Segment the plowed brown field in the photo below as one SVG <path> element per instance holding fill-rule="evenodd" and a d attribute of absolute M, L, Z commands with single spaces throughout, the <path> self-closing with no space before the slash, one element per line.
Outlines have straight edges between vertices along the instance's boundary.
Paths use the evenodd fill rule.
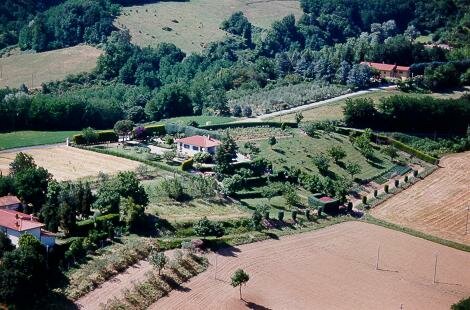
<path fill-rule="evenodd" d="M 374 208 L 371 213 L 378 218 L 446 239 L 470 245 L 470 223 L 466 234 L 467 209 L 470 205 L 470 151 L 445 157 L 439 162 L 442 167 L 426 178 Z"/>
<path fill-rule="evenodd" d="M 300 234 L 275 240 L 250 244 L 222 251 L 217 257 L 217 279 L 215 279 L 215 256 L 210 257 L 211 265 L 207 271 L 194 278 L 184 285 L 182 290 L 174 291 L 154 304 L 150 309 L 335 309 L 409 309 L 448 309 L 451 304 L 470 294 L 470 259 L 470 253 L 463 252 L 402 233 L 369 224 L 358 222 L 347 222 L 313 232 Z M 244 301 L 238 299 L 238 288 L 232 288 L 230 284 L 230 276 L 238 268 L 242 268 L 250 274 L 250 280 L 243 290 Z M 438 253 L 437 282 L 433 283 L 435 253 Z M 381 246 L 379 265 L 379 271 L 375 269 L 378 245 Z"/>
<path fill-rule="evenodd" d="M 60 181 L 67 180 L 73 180 L 88 177 L 97 176 L 99 172 L 110 174 L 114 174 L 120 171 L 134 170 L 139 166 L 139 162 L 117 157 L 71 147 L 63 146 L 54 146 L 50 147 L 42 147 L 27 149 L 22 152 L 32 155 L 37 165 L 46 168 L 52 174 L 55 179 Z M 12 152 L 4 152 L 0 153 L 0 172 L 4 174 L 8 174 L 9 165 L 13 160 L 18 152 L 13 150 Z"/>

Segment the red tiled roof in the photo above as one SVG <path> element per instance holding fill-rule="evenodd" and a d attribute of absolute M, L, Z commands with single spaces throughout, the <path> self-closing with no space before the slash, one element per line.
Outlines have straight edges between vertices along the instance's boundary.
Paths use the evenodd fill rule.
<path fill-rule="evenodd" d="M 10 195 L 6 196 L 0 197 L 0 207 L 4 207 L 21 203 L 21 201 L 15 196 Z"/>
<path fill-rule="evenodd" d="M 410 69 L 410 67 L 404 66 L 397 66 L 397 67 L 396 69 L 400 71 L 409 71 Z"/>
<path fill-rule="evenodd" d="M 405 71 L 409 71 L 409 67 L 402 66 L 398 66 L 394 64 L 375 63 L 373 62 L 361 62 L 361 64 L 365 64 L 377 70 L 382 71 L 392 71 L 396 69 L 396 70 Z"/>
<path fill-rule="evenodd" d="M 335 200 L 334 199 L 330 197 L 326 196 L 322 197 L 319 199 L 319 200 L 323 202 L 327 202 Z"/>
<path fill-rule="evenodd" d="M 3 227 L 18 231 L 23 231 L 41 227 L 45 226 L 44 224 L 39 222 L 36 218 L 31 215 L 26 214 L 12 210 L 0 209 L 0 226 Z"/>
<path fill-rule="evenodd" d="M 218 140 L 214 139 L 207 136 L 196 135 L 194 136 L 188 137 L 174 140 L 177 142 L 185 144 L 197 146 L 206 148 L 211 147 L 217 146 L 221 144 L 222 143 Z"/>

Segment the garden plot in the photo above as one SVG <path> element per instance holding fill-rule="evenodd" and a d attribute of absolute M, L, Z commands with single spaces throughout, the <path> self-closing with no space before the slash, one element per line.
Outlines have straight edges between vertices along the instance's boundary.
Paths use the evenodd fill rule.
<path fill-rule="evenodd" d="M 402 233 L 369 224 L 358 222 L 347 222 L 316 231 L 222 250 L 217 257 L 217 265 L 213 253 L 208 257 L 211 263 L 209 269 L 188 282 L 184 290 L 174 291 L 151 306 L 150 309 L 352 309 L 434 309 L 449 309 L 450 305 L 470 294 L 470 273 L 461 271 L 468 269 L 470 253 L 463 252 Z M 239 300 L 238 289 L 230 286 L 230 277 L 237 268 L 243 268 L 250 276 L 249 282 L 243 288 L 243 300 Z M 436 279 L 436 283 L 433 283 L 435 252 L 439 252 Z M 377 247 L 381 246 L 379 270 L 376 269 Z"/>
<path fill-rule="evenodd" d="M 29 149 L 23 152 L 32 155 L 37 165 L 43 167 L 49 171 L 55 179 L 60 181 L 81 179 L 87 177 L 95 177 L 101 172 L 108 174 L 114 174 L 122 171 L 135 170 L 140 164 L 139 162 L 117 157 L 65 146 L 55 146 L 51 147 L 45 147 Z M 4 152 L 0 154 L 0 170 L 3 174 L 7 174 L 9 169 L 9 165 L 13 160 L 18 152 Z"/>
<path fill-rule="evenodd" d="M 470 152 L 465 152 L 444 157 L 439 164 L 440 168 L 429 176 L 371 210 L 372 215 L 385 220 L 442 238 L 470 245 L 470 221 L 467 234 L 465 235 L 467 215 L 470 215 L 467 209 L 470 205 Z"/>

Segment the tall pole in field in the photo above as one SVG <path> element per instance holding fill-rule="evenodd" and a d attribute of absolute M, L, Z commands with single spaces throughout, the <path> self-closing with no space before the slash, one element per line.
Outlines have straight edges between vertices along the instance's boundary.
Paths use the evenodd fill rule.
<path fill-rule="evenodd" d="M 438 255 L 436 252 L 435 257 L 435 264 L 434 269 L 433 284 L 437 283 L 436 282 L 437 266 L 438 259 Z"/>
<path fill-rule="evenodd" d="M 468 232 L 468 223 L 470 210 L 470 206 L 467 206 L 466 222 L 466 225 L 465 234 L 469 233 Z"/>
<path fill-rule="evenodd" d="M 380 269 L 379 268 L 380 251 L 380 244 L 378 247 L 376 261 L 376 270 Z"/>
<path fill-rule="evenodd" d="M 218 253 L 214 252 L 215 256 L 215 267 L 214 278 L 216 281 L 217 277 L 217 254 Z"/>

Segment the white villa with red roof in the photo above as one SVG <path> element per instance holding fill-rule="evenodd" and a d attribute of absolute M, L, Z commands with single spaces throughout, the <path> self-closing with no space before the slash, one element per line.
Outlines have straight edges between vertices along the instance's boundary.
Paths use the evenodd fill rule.
<path fill-rule="evenodd" d="M 212 138 L 208 136 L 195 135 L 195 136 L 188 137 L 174 140 L 177 145 L 177 151 L 185 155 L 192 156 L 197 153 L 202 152 L 206 152 L 211 154 L 215 154 L 216 149 L 221 143 L 220 141 Z"/>
<path fill-rule="evenodd" d="M 13 210 L 5 209 L 0 209 L 0 230 L 8 236 L 12 242 L 13 245 L 17 246 L 20 236 L 26 233 L 30 234 L 37 238 L 43 245 L 51 247 L 55 244 L 55 236 L 54 234 L 43 229 L 43 227 L 46 225 L 38 221 L 38 219 L 33 216 Z"/>
<path fill-rule="evenodd" d="M 403 66 L 399 66 L 395 64 L 376 63 L 372 62 L 361 62 L 361 64 L 365 64 L 379 72 L 381 78 L 396 79 L 406 79 L 410 77 L 410 67 Z"/>

